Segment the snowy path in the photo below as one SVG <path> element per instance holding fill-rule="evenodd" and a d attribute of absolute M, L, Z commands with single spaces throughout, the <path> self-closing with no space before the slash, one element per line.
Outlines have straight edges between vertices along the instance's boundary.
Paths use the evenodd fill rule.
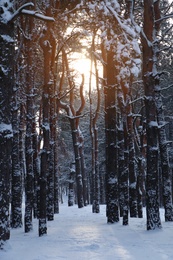
<path fill-rule="evenodd" d="M 130 219 L 130 226 L 122 226 L 120 222 L 113 225 L 106 225 L 105 206 L 101 206 L 101 214 L 91 214 L 91 205 L 81 209 L 79 209 L 75 206 L 69 208 L 64 204 L 60 206 L 60 214 L 55 216 L 55 220 L 51 222 L 48 222 L 48 235 L 40 238 L 38 236 L 38 225 L 37 220 L 34 220 L 34 228 L 32 232 L 25 235 L 22 229 L 12 230 L 11 234 L 11 238 L 5 252 L 0 252 L 0 260 L 64 260 L 62 259 L 72 260 L 126 260 L 130 259 L 135 260 L 150 260 L 173 259 L 173 223 L 165 223 L 163 220 L 163 229 L 149 232 L 145 230 L 145 219 Z"/>

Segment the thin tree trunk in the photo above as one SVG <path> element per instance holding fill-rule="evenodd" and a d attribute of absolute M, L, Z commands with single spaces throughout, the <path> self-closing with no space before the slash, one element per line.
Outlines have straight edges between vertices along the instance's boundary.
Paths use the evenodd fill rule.
<path fill-rule="evenodd" d="M 26 129 L 25 146 L 26 166 L 26 170 L 25 191 L 25 216 L 24 220 L 25 224 L 25 232 L 29 232 L 32 228 L 32 223 L 33 197 L 34 189 L 33 182 L 34 178 L 33 173 L 33 155 L 32 134 L 33 112 L 33 50 L 32 41 L 26 39 L 25 47 L 25 51 L 27 56 L 27 60 L 26 81 Z M 33 18 L 29 18 L 29 19 L 26 18 L 27 22 L 28 20 L 29 26 L 28 33 L 31 34 L 33 27 Z"/>
<path fill-rule="evenodd" d="M 127 116 L 125 108 L 124 95 L 123 95 L 121 87 L 119 85 L 117 98 L 119 106 L 121 113 L 120 117 L 118 121 L 119 125 L 118 132 L 118 144 L 119 142 L 118 148 L 119 146 L 118 153 L 118 162 L 119 168 L 118 166 L 119 195 L 120 210 L 120 214 L 123 218 L 123 225 L 128 225 L 129 201 L 129 184 L 128 186 L 129 178 L 129 155 L 127 133 Z"/>
<path fill-rule="evenodd" d="M 36 118 L 33 119 L 32 128 L 32 134 L 33 152 L 33 165 L 34 183 L 34 189 L 33 202 L 34 218 L 38 218 L 39 214 L 38 203 L 38 196 L 39 188 L 38 182 L 39 184 L 40 167 L 40 162 L 38 152 L 38 136 L 36 128 Z"/>
<path fill-rule="evenodd" d="M 57 214 L 59 213 L 59 179 L 58 162 L 58 144 L 57 131 L 55 128 L 56 132 L 55 137 L 54 143 L 55 141 L 54 152 L 54 168 L 55 166 L 54 173 L 54 213 Z"/>
<path fill-rule="evenodd" d="M 127 122 L 127 135 L 128 141 L 129 159 L 129 201 L 130 217 L 136 217 L 138 216 L 137 205 L 137 179 L 135 163 L 135 158 L 134 139 L 133 121 L 132 114 L 132 108 L 130 102 L 132 101 L 128 92 L 126 95 L 126 104 Z"/>
<path fill-rule="evenodd" d="M 79 153 L 81 160 L 81 168 L 82 176 L 83 190 L 83 194 L 84 206 L 87 206 L 88 202 L 88 194 L 87 194 L 88 192 L 87 179 L 85 166 L 84 149 L 84 138 L 81 131 L 80 130 L 78 126 L 78 139 L 80 144 L 79 147 Z"/>
<path fill-rule="evenodd" d="M 16 90 L 14 90 L 13 95 L 13 102 L 12 121 L 13 133 L 12 154 L 12 169 L 11 198 L 11 227 L 13 228 L 17 228 L 22 226 L 22 173 L 20 170 L 19 149 L 19 128 L 18 107 L 16 94 Z"/>
<path fill-rule="evenodd" d="M 47 195 L 47 217 L 49 221 L 54 219 L 54 175 L 55 177 L 54 168 L 55 170 L 54 163 L 54 153 L 55 139 L 54 135 L 56 130 L 55 129 L 56 127 L 54 119 L 55 115 L 55 109 L 54 90 L 54 85 L 52 84 L 49 89 L 50 89 L 50 145 L 49 164 L 49 173 L 47 179 L 47 188 L 48 186 Z"/>
<path fill-rule="evenodd" d="M 51 46 L 48 39 L 49 39 L 49 29 L 51 28 L 47 28 L 47 29 L 40 39 L 40 45 L 43 50 L 44 66 L 44 81 L 42 97 L 42 116 L 43 120 L 42 124 L 43 136 L 43 147 L 41 153 L 41 163 L 40 184 L 40 194 L 39 227 L 39 236 L 42 236 L 47 233 L 47 229 L 46 212 L 47 207 L 46 203 L 47 197 L 47 178 L 49 170 L 49 163 L 50 141 L 50 92 L 49 88 L 52 87 L 52 82 L 50 77 L 50 73 L 51 51 Z"/>

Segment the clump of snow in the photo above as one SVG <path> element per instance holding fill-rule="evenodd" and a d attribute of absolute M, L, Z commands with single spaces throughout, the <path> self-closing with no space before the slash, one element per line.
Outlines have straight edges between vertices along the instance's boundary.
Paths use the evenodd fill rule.
<path fill-rule="evenodd" d="M 9 70 L 8 66 L 6 69 L 3 65 L 2 67 L 2 64 L 0 64 L 0 68 L 4 75 L 8 75 Z"/>
<path fill-rule="evenodd" d="M 14 42 L 14 39 L 8 35 L 1 35 L 2 39 L 7 42 L 12 43 Z"/>
<path fill-rule="evenodd" d="M 12 125 L 11 124 L 7 124 L 2 122 L 1 124 L 0 122 L 0 133 L 7 132 L 12 132 Z"/>
<path fill-rule="evenodd" d="M 1 0 L 0 3 L 0 7 L 2 11 L 1 10 L 1 14 L 0 18 L 3 23 L 7 23 L 10 19 L 12 14 L 11 13 L 9 10 L 11 10 L 13 6 L 13 2 L 8 0 Z"/>

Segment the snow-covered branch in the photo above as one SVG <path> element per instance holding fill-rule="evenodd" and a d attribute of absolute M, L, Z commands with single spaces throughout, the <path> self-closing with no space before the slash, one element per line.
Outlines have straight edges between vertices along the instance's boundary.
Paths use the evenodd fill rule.
<path fill-rule="evenodd" d="M 169 88 L 173 87 L 173 84 L 170 85 L 166 87 L 161 89 L 161 91 L 169 89 Z"/>
<path fill-rule="evenodd" d="M 37 12 L 37 11 L 30 10 L 26 10 L 25 8 L 30 7 L 34 7 L 34 4 L 32 2 L 28 2 L 30 3 L 27 3 L 23 5 L 18 9 L 10 16 L 8 18 L 6 22 L 8 23 L 14 21 L 18 16 L 22 14 L 26 15 L 31 16 L 38 19 L 49 22 L 54 22 L 54 18 L 52 17 L 46 16 Z"/>
<path fill-rule="evenodd" d="M 46 16 L 37 12 L 38 11 L 32 11 L 23 9 L 21 12 L 21 13 L 29 16 L 33 16 L 33 17 L 38 19 L 41 20 L 49 22 L 54 22 L 55 21 L 53 17 Z"/>
<path fill-rule="evenodd" d="M 130 104 L 132 104 L 140 100 L 144 100 L 144 97 L 140 97 L 134 100 L 130 101 Z"/>
<path fill-rule="evenodd" d="M 116 20 L 120 26 L 121 28 L 125 33 L 133 38 L 137 37 L 136 36 L 136 34 L 134 30 L 130 29 L 131 28 L 122 23 L 116 11 L 110 6 L 106 5 L 107 8 Z"/>
<path fill-rule="evenodd" d="M 23 5 L 14 12 L 15 13 L 11 15 L 7 20 L 7 22 L 12 22 L 13 21 L 21 14 L 22 10 L 28 7 L 34 7 L 34 4 L 32 2 L 28 2 L 30 3 L 27 3 Z"/>
<path fill-rule="evenodd" d="M 65 116 L 69 119 L 78 119 L 83 117 L 87 115 L 89 113 L 85 113 L 77 116 L 71 116 L 67 115 Z"/>
<path fill-rule="evenodd" d="M 156 20 L 155 19 L 155 23 L 164 21 L 164 20 L 168 19 L 173 18 L 173 13 L 163 16 L 160 18 Z"/>

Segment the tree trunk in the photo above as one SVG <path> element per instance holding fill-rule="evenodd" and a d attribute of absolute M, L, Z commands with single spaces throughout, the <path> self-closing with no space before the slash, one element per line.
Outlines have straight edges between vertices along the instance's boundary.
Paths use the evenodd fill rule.
<path fill-rule="evenodd" d="M 122 92 L 121 85 L 120 87 L 119 85 L 117 98 L 119 107 L 121 112 L 120 117 L 118 121 L 119 126 L 118 129 L 118 166 L 119 196 L 120 214 L 123 218 L 123 225 L 128 225 L 129 202 L 129 184 L 128 186 L 129 178 L 129 155 L 127 133 L 127 117 L 124 99 L 124 96 Z"/>
<path fill-rule="evenodd" d="M 12 123 L 13 133 L 12 154 L 12 166 L 11 195 L 11 227 L 14 228 L 22 227 L 22 173 L 20 170 L 19 149 L 19 127 L 18 108 L 19 104 L 18 103 L 16 94 L 16 90 L 14 90 L 13 93 L 13 97 L 12 108 L 13 106 L 12 115 Z"/>
<path fill-rule="evenodd" d="M 55 103 L 54 94 L 55 96 L 54 89 L 54 84 L 52 84 L 49 89 L 50 91 L 50 144 L 49 163 L 49 173 L 47 179 L 47 188 L 48 186 L 47 195 L 47 217 L 49 221 L 54 219 L 54 178 L 55 174 L 54 172 L 55 168 L 54 165 L 55 161 L 54 163 L 55 140 L 56 123 L 57 122 L 53 119 L 56 118 L 55 111 Z"/>
<path fill-rule="evenodd" d="M 33 161 L 33 154 L 32 135 L 32 131 L 33 115 L 34 117 L 33 110 L 33 77 L 33 50 L 32 41 L 26 39 L 25 48 L 25 50 L 27 58 L 27 62 L 26 67 L 27 65 L 26 76 L 26 133 L 25 142 L 26 170 L 25 191 L 25 232 L 29 232 L 32 228 L 33 198 L 34 188 Z M 33 29 L 33 18 L 28 18 L 30 19 L 25 18 L 28 23 L 29 28 L 27 33 L 31 34 Z"/>
<path fill-rule="evenodd" d="M 110 45 L 110 49 L 107 53 L 107 67 L 106 65 L 107 86 L 105 86 L 105 118 L 106 140 L 106 190 L 107 222 L 112 223 L 119 221 L 118 198 L 118 180 L 117 157 L 117 126 L 116 101 L 115 74 L 114 53 Z"/>
<path fill-rule="evenodd" d="M 77 193 L 78 207 L 81 208 L 84 206 L 83 195 L 83 186 L 81 170 L 80 157 L 79 149 L 78 138 L 76 126 L 75 118 L 70 118 L 70 123 L 72 134 L 73 145 L 75 158 L 76 176 L 77 189 Z"/>
<path fill-rule="evenodd" d="M 158 181 L 158 129 L 155 98 L 155 77 L 154 72 L 156 68 L 154 66 L 154 47 L 153 43 L 155 39 L 154 30 L 155 21 L 154 20 L 155 16 L 154 9 L 154 1 L 148 0 L 144 0 L 144 32 L 145 36 L 142 37 L 143 53 L 143 78 L 145 93 L 146 120 L 146 125 L 147 147 L 147 163 L 146 186 L 146 202 L 147 224 L 147 230 L 150 230 L 161 227 L 161 223 L 159 209 L 158 190 L 159 186 Z"/>
<path fill-rule="evenodd" d="M 0 143 L 1 147 L 0 152 L 0 249 L 2 249 L 5 242 L 10 238 L 9 219 L 9 214 L 10 192 L 10 185 L 11 161 L 11 156 L 12 128 L 11 119 L 12 121 L 11 109 L 10 105 L 14 83 L 13 63 L 14 59 L 14 43 L 13 36 L 14 30 L 13 23 L 9 23 L 7 24 L 4 20 L 1 12 L 0 17 L 0 83 L 0 120 Z M 0 9 L 10 12 L 8 3 L 6 7 L 1 1 L 0 5 Z M 10 5 L 13 5 L 12 0 Z"/>
<path fill-rule="evenodd" d="M 88 202 L 88 194 L 87 179 L 85 166 L 84 149 L 84 138 L 81 131 L 80 130 L 78 126 L 78 135 L 79 147 L 79 151 L 81 166 L 82 177 L 83 189 L 83 196 L 84 206 L 87 206 Z"/>
<path fill-rule="evenodd" d="M 47 198 L 47 176 L 49 176 L 48 181 L 50 177 L 49 172 L 49 163 L 50 141 L 50 92 L 49 88 L 52 87 L 52 81 L 50 73 L 51 54 L 51 45 L 49 41 L 50 34 L 50 30 L 49 26 L 40 39 L 40 45 L 43 50 L 44 66 L 44 81 L 42 97 L 42 118 L 43 143 L 43 147 L 41 153 L 41 163 L 40 184 L 40 200 L 39 221 L 39 236 L 42 236 L 47 233 L 47 224 L 46 217 L 47 211 L 46 213 L 47 206 L 46 202 Z"/>
<path fill-rule="evenodd" d="M 125 97 L 126 101 L 126 105 L 127 123 L 127 137 L 128 141 L 129 159 L 129 201 L 130 217 L 136 217 L 138 216 L 137 205 L 137 181 L 135 159 L 134 139 L 133 121 L 132 114 L 132 108 L 130 103 L 131 101 L 130 95 L 128 92 Z M 131 91 L 130 88 L 129 91 Z"/>
<path fill-rule="evenodd" d="M 163 202 L 165 210 L 165 221 L 173 221 L 173 208 L 172 203 L 171 184 L 170 167 L 169 163 L 168 146 L 166 138 L 165 123 L 165 121 L 163 109 L 163 105 L 161 93 L 160 82 L 160 76 L 158 75 L 156 76 L 155 77 L 155 98 L 157 113 L 158 126 L 159 147 L 160 151 L 161 169 L 162 178 L 163 196 Z M 161 17 L 159 5 L 161 1 L 157 1 L 154 3 L 155 19 L 157 20 Z M 159 45 L 159 41 L 156 41 L 154 50 L 154 54 L 156 66 L 158 65 L 158 55 Z M 157 34 L 159 34 L 160 24 L 158 21 L 156 24 L 155 22 L 155 30 Z"/>
<path fill-rule="evenodd" d="M 39 214 L 38 204 L 38 200 L 39 184 L 40 166 L 40 164 L 38 152 L 38 136 L 36 128 L 36 118 L 34 117 L 32 124 L 32 134 L 33 152 L 33 166 L 34 184 L 34 189 L 33 202 L 34 218 L 38 218 Z"/>

